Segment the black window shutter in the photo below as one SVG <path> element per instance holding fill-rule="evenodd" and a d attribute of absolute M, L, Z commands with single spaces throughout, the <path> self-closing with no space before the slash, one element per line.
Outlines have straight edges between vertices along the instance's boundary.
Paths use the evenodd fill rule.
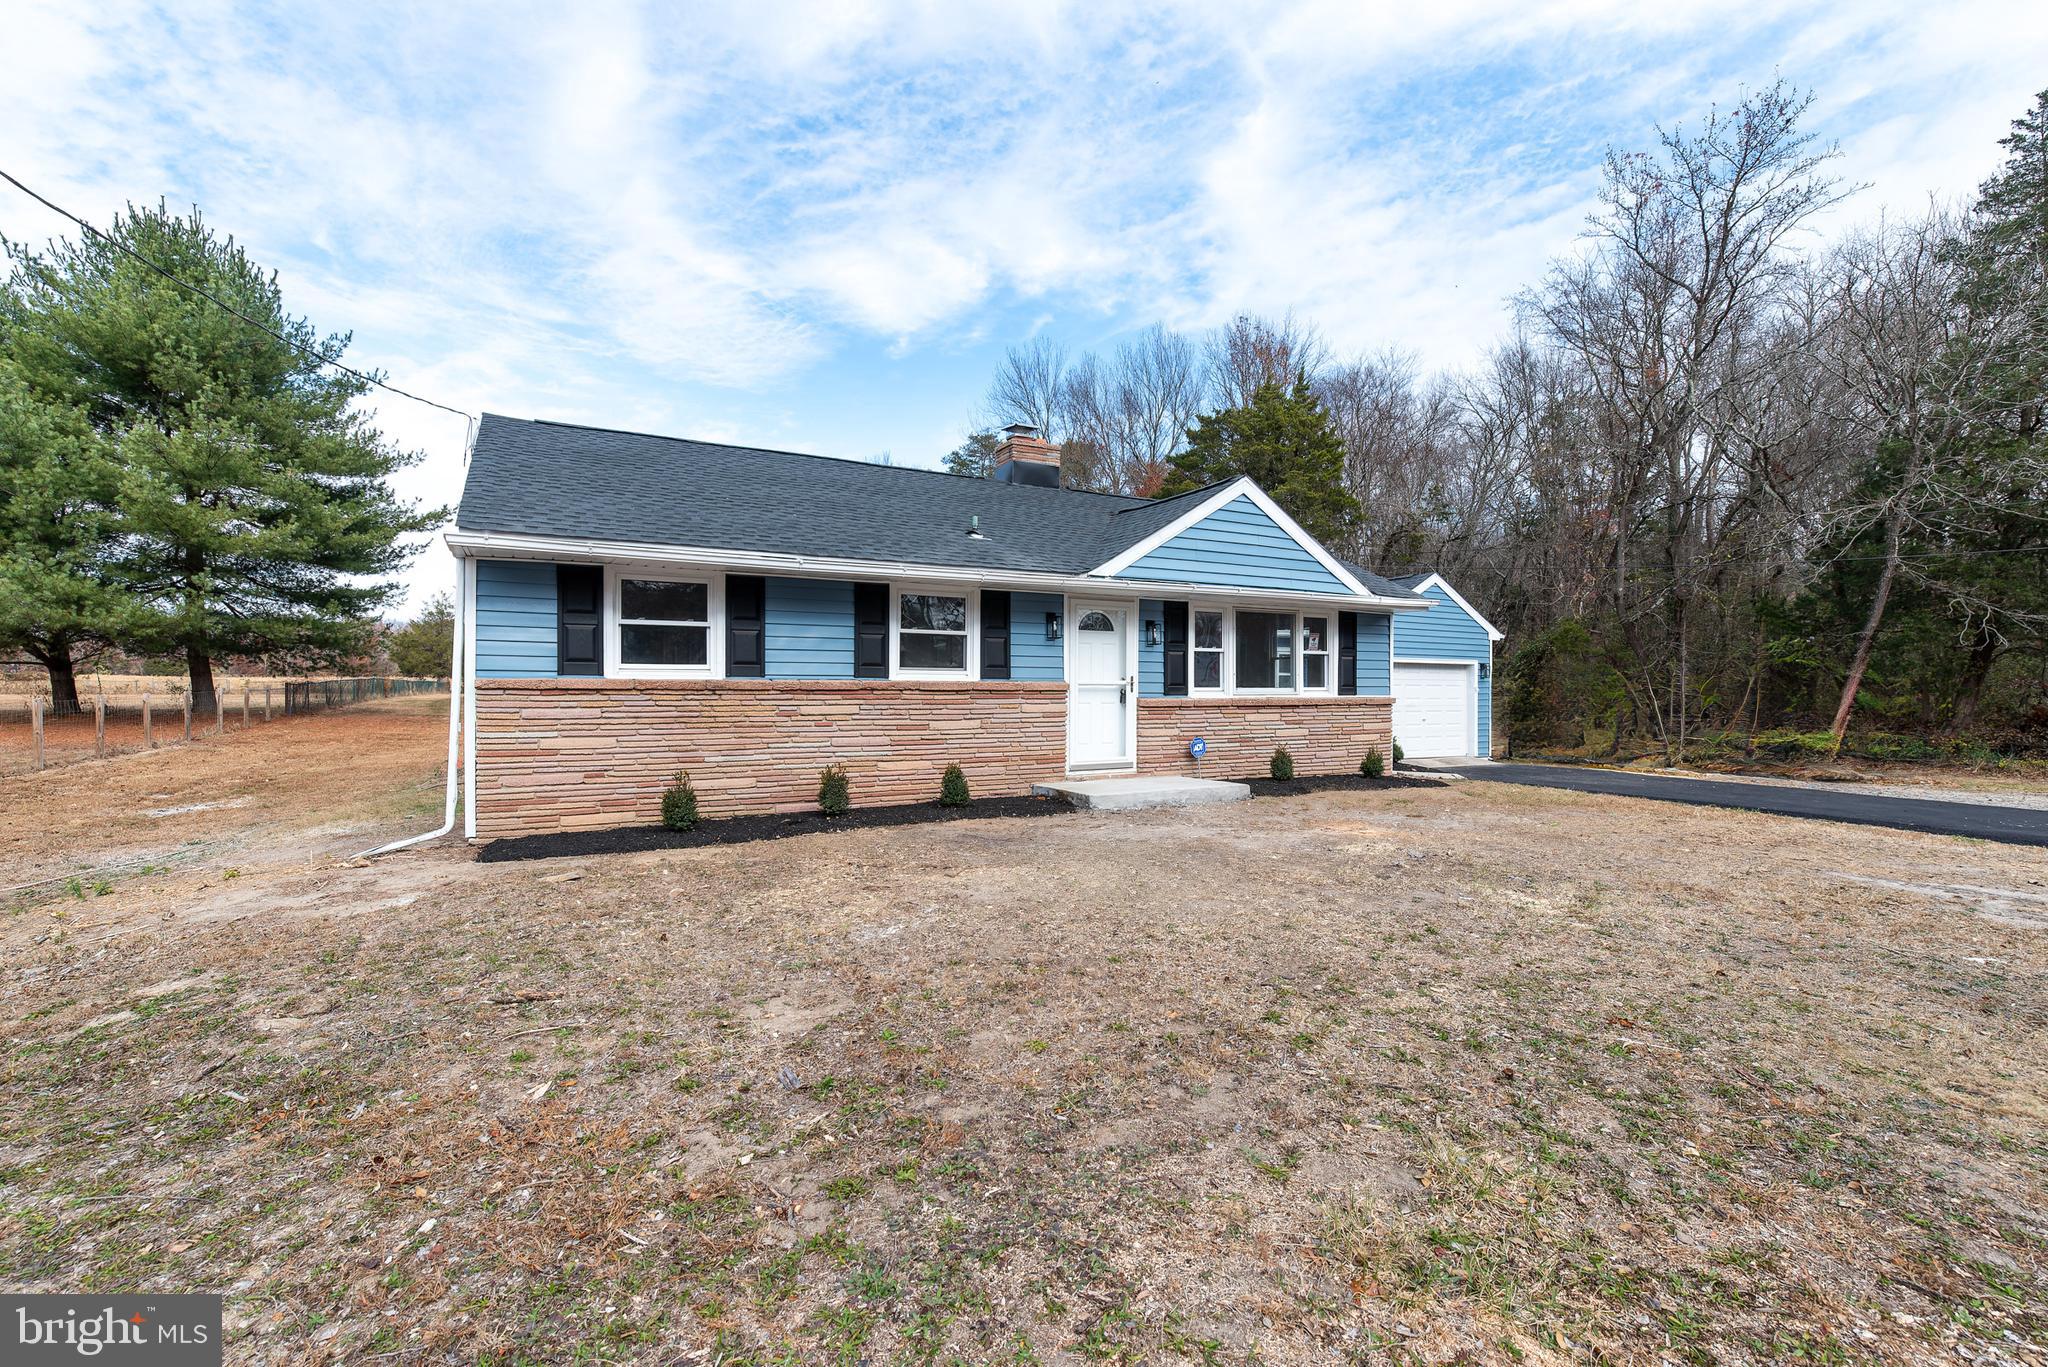
<path fill-rule="evenodd" d="M 1164 604 L 1164 693 L 1168 696 L 1187 696 L 1189 691 L 1189 604 L 1184 601 L 1169 601 Z"/>
<path fill-rule="evenodd" d="M 981 595 L 981 678 L 985 680 L 1007 680 L 1011 678 L 1010 659 L 1011 595 L 1008 591 L 983 591 Z"/>
<path fill-rule="evenodd" d="M 854 675 L 859 678 L 888 678 L 889 603 L 890 592 L 887 584 L 855 583 L 854 590 L 855 638 L 854 643 Z"/>
<path fill-rule="evenodd" d="M 728 633 L 725 676 L 732 678 L 760 678 L 765 676 L 764 628 L 765 624 L 765 578 L 760 576 L 727 576 L 725 600 Z"/>
<path fill-rule="evenodd" d="M 1359 615 L 1355 612 L 1339 612 L 1338 691 L 1340 695 L 1356 695 L 1358 691 L 1358 653 Z"/>
<path fill-rule="evenodd" d="M 562 676 L 596 676 L 603 672 L 601 643 L 603 572 L 599 566 L 557 565 L 558 643 L 557 673 Z"/>

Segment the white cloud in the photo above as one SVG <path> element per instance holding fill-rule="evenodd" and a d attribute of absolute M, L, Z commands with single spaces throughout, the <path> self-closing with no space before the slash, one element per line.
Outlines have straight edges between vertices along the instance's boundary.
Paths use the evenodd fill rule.
<path fill-rule="evenodd" d="M 279 13 L 222 1 L 165 8 L 30 0 L 12 6 L 0 66 L 1 165 L 95 219 L 132 200 L 195 203 L 281 273 L 294 308 L 358 332 L 354 360 L 390 369 L 395 381 L 463 406 L 774 440 L 827 427 L 809 394 L 955 359 L 963 348 L 1046 328 L 1082 343 L 1154 320 L 1203 327 L 1242 309 L 1311 315 L 1341 347 L 1406 344 L 1439 365 L 1469 361 L 1507 326 L 1506 298 L 1572 245 L 1608 141 L 1630 144 L 1779 73 L 1818 92 L 1813 126 L 1843 143 L 1843 174 L 1875 185 L 1845 216 L 1964 194 L 1998 162 L 1995 139 L 2035 93 L 2048 11 L 2019 1 L 1768 3 L 1456 0 L 1401 8 L 1334 0 L 1196 5 L 954 3 L 900 0 L 794 6 L 720 0 L 679 12 L 648 4 L 402 9 L 374 3 Z M 382 398 L 390 430 L 435 452 L 407 489 L 446 502 L 459 485 L 458 441 L 437 414 Z M 894 428 L 838 435 L 849 450 L 926 450 L 978 399 L 979 380 L 935 409 L 900 412 Z M 0 197 L 0 232 L 37 242 L 63 225 L 11 193 Z"/>

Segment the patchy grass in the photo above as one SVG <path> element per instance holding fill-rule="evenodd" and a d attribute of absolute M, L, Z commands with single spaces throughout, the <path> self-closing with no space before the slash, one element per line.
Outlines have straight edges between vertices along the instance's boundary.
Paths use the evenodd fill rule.
<path fill-rule="evenodd" d="M 236 879 L 161 876 L 33 905 L 1 920 L 0 1279 L 11 1287 L 227 1290 L 230 1361 L 791 1362 L 1896 1361 L 2043 1350 L 2048 1298 L 2048 947 L 2022 912 L 2044 894 L 2033 851 L 1497 785 L 1299 796 L 1214 810 L 972 823 L 553 864 L 477 866 L 456 853 L 405 856 L 367 868 L 296 870 L 251 850 Z M 1917 893 L 1934 886 L 1983 889 L 1984 906 Z"/>

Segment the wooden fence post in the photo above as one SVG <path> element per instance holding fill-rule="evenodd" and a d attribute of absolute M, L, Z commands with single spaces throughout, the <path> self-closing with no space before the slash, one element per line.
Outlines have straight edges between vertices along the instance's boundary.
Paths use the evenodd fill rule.
<path fill-rule="evenodd" d="M 266 685 L 264 690 L 263 717 L 266 722 L 272 721 L 272 685 Z"/>
<path fill-rule="evenodd" d="M 155 743 L 153 737 L 153 702 L 152 697 L 149 693 L 145 692 L 142 699 L 142 715 L 144 738 L 146 748 L 155 748 Z"/>
<path fill-rule="evenodd" d="M 30 698 L 34 756 L 34 767 L 38 770 L 44 769 L 45 763 L 44 704 L 40 694 L 33 694 Z"/>
<path fill-rule="evenodd" d="M 189 743 L 192 738 L 192 723 L 193 697 L 188 687 L 181 695 L 183 714 L 183 740 Z"/>
<path fill-rule="evenodd" d="M 93 699 L 95 724 L 95 757 L 103 760 L 106 756 L 105 719 L 105 696 L 96 694 Z"/>
<path fill-rule="evenodd" d="M 215 700 L 216 710 L 215 722 L 213 730 L 216 735 L 224 734 L 225 726 L 225 700 L 224 693 L 216 688 Z"/>
<path fill-rule="evenodd" d="M 241 723 L 245 730 L 249 723 L 249 715 L 250 691 L 249 686 L 245 684 L 242 691 L 241 706 Z"/>

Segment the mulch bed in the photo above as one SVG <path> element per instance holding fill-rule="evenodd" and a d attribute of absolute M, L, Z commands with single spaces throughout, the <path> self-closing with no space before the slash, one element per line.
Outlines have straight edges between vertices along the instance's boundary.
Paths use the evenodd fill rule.
<path fill-rule="evenodd" d="M 855 808 L 842 816 L 828 817 L 815 811 L 750 815 L 704 820 L 687 833 L 653 826 L 552 833 L 498 839 L 484 845 L 477 856 L 481 863 L 690 848 L 778 839 L 824 832 L 965 820 L 1054 815 L 1074 810 L 1065 802 L 1041 797 L 1022 796 L 977 799 L 965 807 L 952 808 L 926 803 Z"/>
<path fill-rule="evenodd" d="M 703 821 L 685 833 L 658 826 L 627 827 L 500 838 L 480 847 L 478 862 L 500 862 L 727 845 L 837 831 L 963 820 L 1054 815 L 1075 810 L 1062 800 L 1028 796 L 977 799 L 966 807 L 950 808 L 928 803 L 856 808 L 841 816 L 827 817 L 815 811 L 738 816 Z M 1282 780 L 1244 778 L 1255 797 L 1289 796 L 1329 790 L 1374 790 L 1440 786 L 1440 780 L 1390 775 L 1374 781 L 1353 773 Z"/>
<path fill-rule="evenodd" d="M 1377 779 L 1370 779 L 1355 773 L 1319 776 L 1301 776 L 1288 780 L 1276 780 L 1269 778 L 1246 778 L 1239 780 L 1249 786 L 1254 797 L 1293 796 L 1322 791 L 1377 791 L 1405 788 L 1429 788 L 1442 786 L 1443 781 L 1434 778 L 1389 774 Z"/>

